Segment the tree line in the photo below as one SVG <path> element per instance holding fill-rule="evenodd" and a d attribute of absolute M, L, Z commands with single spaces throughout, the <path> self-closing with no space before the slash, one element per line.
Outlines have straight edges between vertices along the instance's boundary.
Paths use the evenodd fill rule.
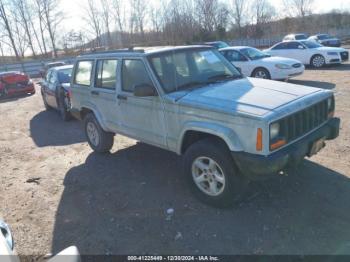
<path fill-rule="evenodd" d="M 74 29 L 64 32 L 60 29 L 65 18 L 60 0 L 0 0 L 0 55 L 5 56 L 7 49 L 18 59 L 24 58 L 25 54 L 30 54 L 34 57 L 41 56 L 57 56 L 59 49 L 64 51 L 102 48 L 107 49 L 125 47 L 133 45 L 147 45 L 186 44 L 221 39 L 250 38 L 270 37 L 291 32 L 306 31 L 313 32 L 322 29 L 350 27 L 350 14 L 343 11 L 334 11 L 326 15 L 312 15 L 315 8 L 315 0 L 283 0 L 283 7 L 276 8 L 267 0 L 164 0 L 160 1 L 138 0 L 83 0 L 81 17 L 85 22 L 86 26 L 78 30 Z"/>

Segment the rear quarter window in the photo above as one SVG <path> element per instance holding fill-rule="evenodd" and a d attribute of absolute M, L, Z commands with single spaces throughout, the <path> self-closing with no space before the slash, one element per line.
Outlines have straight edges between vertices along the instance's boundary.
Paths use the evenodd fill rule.
<path fill-rule="evenodd" d="M 79 61 L 76 66 L 76 68 L 74 78 L 74 84 L 88 86 L 90 86 L 91 82 L 91 78 L 93 65 L 93 61 Z"/>

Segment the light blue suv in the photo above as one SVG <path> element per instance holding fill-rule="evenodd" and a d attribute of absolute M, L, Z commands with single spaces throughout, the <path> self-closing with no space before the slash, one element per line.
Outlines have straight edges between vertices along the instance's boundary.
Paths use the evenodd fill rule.
<path fill-rule="evenodd" d="M 340 119 L 333 117 L 335 106 L 333 93 L 327 90 L 260 79 L 246 78 L 216 50 L 207 46 L 187 46 L 183 47 L 172 47 L 152 48 L 145 50 L 122 50 L 78 56 L 73 72 L 71 86 L 72 114 L 84 121 L 87 140 L 94 151 L 107 152 L 112 148 L 115 133 L 121 134 L 184 156 L 184 169 L 196 195 L 209 204 L 220 206 L 231 205 L 241 194 L 246 181 L 268 177 L 296 164 L 305 157 L 315 154 L 324 147 L 325 141 L 338 137 Z"/>

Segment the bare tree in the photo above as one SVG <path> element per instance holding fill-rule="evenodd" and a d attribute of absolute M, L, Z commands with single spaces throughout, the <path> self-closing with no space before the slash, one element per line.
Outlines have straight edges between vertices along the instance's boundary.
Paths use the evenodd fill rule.
<path fill-rule="evenodd" d="M 290 16 L 296 16 L 304 18 L 306 16 L 311 14 L 314 6 L 314 0 L 284 0 L 285 9 L 287 14 Z"/>
<path fill-rule="evenodd" d="M 247 10 L 248 2 L 247 0 L 232 0 L 232 17 L 234 20 L 235 24 L 238 28 L 239 34 L 241 38 L 242 35 L 242 27 L 244 22 L 244 18 L 246 15 Z"/>
<path fill-rule="evenodd" d="M 111 29 L 110 31 L 111 24 L 112 14 L 111 16 L 112 5 L 110 1 L 111 0 L 100 0 L 102 8 L 102 19 L 104 24 L 105 30 L 106 35 L 107 33 L 107 43 L 108 47 L 110 47 L 112 46 Z"/>
<path fill-rule="evenodd" d="M 131 6 L 132 22 L 135 23 L 136 29 L 136 31 L 141 33 L 143 40 L 144 38 L 144 33 L 145 21 L 146 15 L 148 11 L 147 4 L 146 0 L 130 0 L 131 2 Z"/>
<path fill-rule="evenodd" d="M 15 40 L 13 34 L 13 30 L 11 26 L 11 23 L 8 16 L 7 11 L 5 4 L 3 0 L 0 0 L 0 20 L 3 25 L 4 29 L 5 30 L 10 41 L 10 45 L 16 57 L 16 59 L 19 59 L 19 54 L 16 45 Z"/>
<path fill-rule="evenodd" d="M 18 21 L 24 29 L 28 43 L 34 57 L 36 56 L 35 48 L 34 45 L 32 37 L 33 32 L 32 30 L 31 23 L 30 21 L 32 16 L 29 11 L 30 11 L 30 9 L 27 0 L 13 0 L 13 11 L 14 15 L 18 15 Z"/>
<path fill-rule="evenodd" d="M 44 19 L 52 46 L 54 57 L 57 57 L 56 38 L 56 31 L 59 24 L 63 19 L 63 13 L 60 11 L 59 6 L 59 0 L 41 0 L 43 5 L 43 15 Z"/>
<path fill-rule="evenodd" d="M 102 26 L 103 23 L 100 9 L 98 9 L 95 5 L 95 1 L 93 0 L 87 0 L 87 7 L 85 8 L 85 12 L 86 16 L 85 19 L 90 27 L 92 28 L 92 34 L 94 35 L 96 42 L 97 47 L 101 46 Z"/>
<path fill-rule="evenodd" d="M 41 42 L 42 44 L 43 50 L 42 54 L 47 55 L 47 49 L 45 37 L 45 33 L 46 27 L 44 21 L 44 9 L 43 0 L 35 0 L 35 4 L 34 8 L 35 10 L 35 14 L 37 15 L 39 26 Z M 40 42 L 40 41 L 37 36 L 37 40 L 39 44 Z M 32 24 L 33 29 L 34 28 L 34 24 Z"/>
<path fill-rule="evenodd" d="M 263 31 L 263 25 L 271 21 L 275 14 L 275 10 L 273 6 L 270 4 L 268 0 L 253 0 L 251 10 L 254 15 L 253 14 L 253 18 L 255 25 L 255 36 L 258 37 L 262 36 L 264 32 Z"/>

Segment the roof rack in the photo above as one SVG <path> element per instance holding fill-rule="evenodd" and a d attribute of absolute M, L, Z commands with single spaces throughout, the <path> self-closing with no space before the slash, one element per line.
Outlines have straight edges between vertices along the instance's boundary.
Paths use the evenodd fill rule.
<path fill-rule="evenodd" d="M 131 53 L 129 52 L 138 53 L 144 53 L 144 49 L 134 49 L 134 47 L 128 47 L 130 48 L 117 49 L 113 50 L 101 51 L 93 51 L 88 53 L 82 54 L 80 55 L 83 56 L 87 55 L 102 54 L 119 53 Z"/>

